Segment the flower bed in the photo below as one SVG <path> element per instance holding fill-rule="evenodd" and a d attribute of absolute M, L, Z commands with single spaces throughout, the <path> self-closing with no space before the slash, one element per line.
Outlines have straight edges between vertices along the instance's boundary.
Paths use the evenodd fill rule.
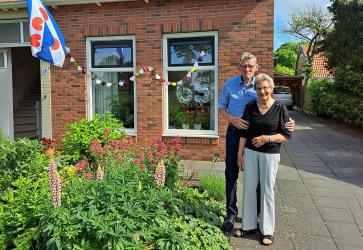
<path fill-rule="evenodd" d="M 37 170 L 31 173 L 14 176 L 13 180 L 1 189 L 0 212 L 0 248 L 8 249 L 13 248 L 28 249 L 30 248 L 99 249 L 231 249 L 228 243 L 219 229 L 224 215 L 224 206 L 212 199 L 205 193 L 182 186 L 179 181 L 179 140 L 175 139 L 171 145 L 166 145 L 160 137 L 144 141 L 137 141 L 121 133 L 119 137 L 115 131 L 106 127 L 99 131 L 100 137 L 88 140 L 88 148 L 81 144 L 82 151 L 78 150 L 72 151 L 72 146 L 77 145 L 73 135 L 67 135 L 72 141 L 65 152 L 56 152 L 55 161 L 41 153 L 43 148 L 36 149 L 34 154 L 41 155 L 43 160 L 36 163 L 38 167 L 28 168 Z M 82 120 L 82 127 L 86 128 L 88 124 Z M 79 130 L 75 129 L 81 138 Z"/>

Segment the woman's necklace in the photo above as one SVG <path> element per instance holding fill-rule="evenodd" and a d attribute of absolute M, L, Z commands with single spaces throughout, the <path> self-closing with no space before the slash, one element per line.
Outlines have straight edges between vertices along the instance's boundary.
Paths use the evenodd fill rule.
<path fill-rule="evenodd" d="M 271 107 L 274 102 L 274 100 L 272 99 L 270 100 L 269 100 L 265 103 L 261 103 L 257 102 L 258 106 L 258 109 L 259 107 L 261 113 L 263 114 L 267 112 L 267 110 Z"/>

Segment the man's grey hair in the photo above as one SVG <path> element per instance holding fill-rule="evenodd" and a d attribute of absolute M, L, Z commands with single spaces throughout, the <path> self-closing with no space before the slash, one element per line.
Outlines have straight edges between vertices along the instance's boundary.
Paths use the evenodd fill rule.
<path fill-rule="evenodd" d="M 256 61 L 257 64 L 257 57 L 254 55 L 248 52 L 244 52 L 241 57 L 240 60 L 239 64 L 240 64 L 244 63 L 242 62 L 246 60 L 255 59 Z"/>
<path fill-rule="evenodd" d="M 256 75 L 255 82 L 254 86 L 256 90 L 257 85 L 261 84 L 262 82 L 267 81 L 271 89 L 274 89 L 274 82 L 272 78 L 268 75 L 264 73 L 260 73 Z"/>

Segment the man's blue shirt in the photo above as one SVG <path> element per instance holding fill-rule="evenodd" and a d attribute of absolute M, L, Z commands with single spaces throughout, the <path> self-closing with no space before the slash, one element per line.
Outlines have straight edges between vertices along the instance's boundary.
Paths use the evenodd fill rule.
<path fill-rule="evenodd" d="M 226 109 L 228 113 L 232 115 L 241 117 L 243 115 L 245 107 L 248 103 L 257 99 L 257 95 L 255 91 L 254 86 L 255 77 L 254 76 L 250 84 L 245 85 L 241 76 L 236 76 L 229 79 L 225 81 L 222 91 L 221 95 L 218 102 L 218 108 Z"/>

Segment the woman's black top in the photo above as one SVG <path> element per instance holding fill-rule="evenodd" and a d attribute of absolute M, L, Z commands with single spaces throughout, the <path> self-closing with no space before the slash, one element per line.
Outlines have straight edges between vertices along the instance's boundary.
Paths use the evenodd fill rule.
<path fill-rule="evenodd" d="M 242 118 L 249 122 L 249 126 L 248 130 L 239 129 L 239 133 L 240 137 L 246 138 L 246 142 L 245 147 L 252 150 L 260 152 L 275 154 L 280 152 L 281 143 L 267 143 L 262 146 L 258 148 L 254 147 L 252 143 L 252 139 L 259 136 L 264 135 L 272 135 L 280 133 L 285 137 L 291 139 L 291 133 L 285 128 L 285 124 L 289 118 L 288 111 L 285 105 L 276 100 L 270 108 L 265 114 L 261 114 L 259 110 L 257 105 L 257 101 L 254 101 L 247 104 Z"/>

